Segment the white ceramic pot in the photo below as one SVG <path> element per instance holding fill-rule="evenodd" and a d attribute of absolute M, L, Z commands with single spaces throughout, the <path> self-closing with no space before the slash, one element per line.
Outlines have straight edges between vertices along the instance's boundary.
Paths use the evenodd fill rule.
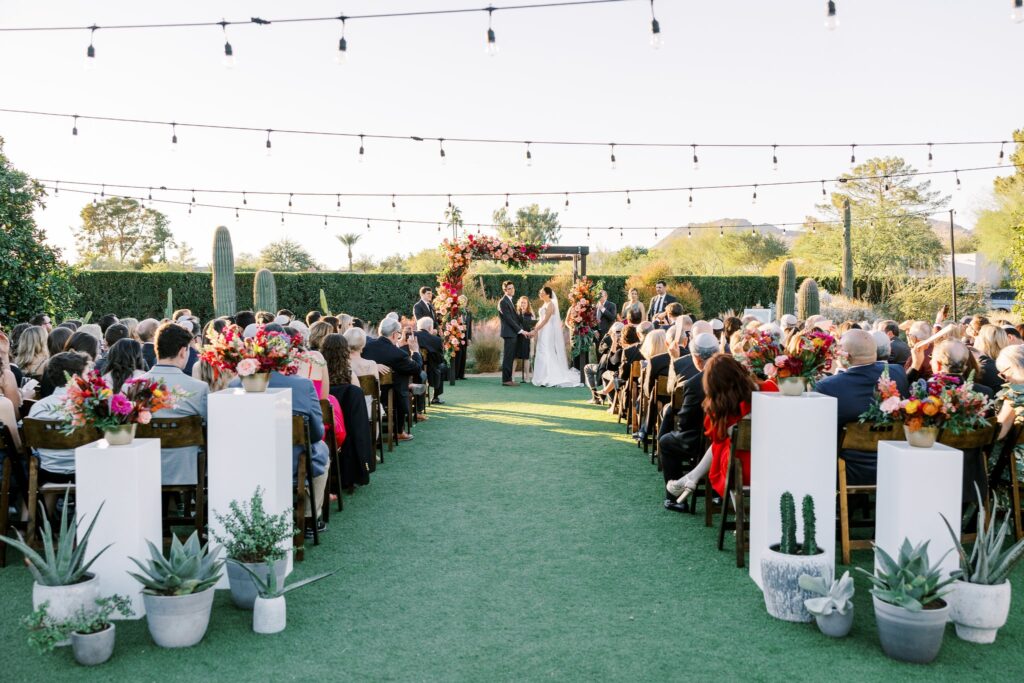
<path fill-rule="evenodd" d="M 95 575 L 87 574 L 88 579 L 79 583 L 65 586 L 47 586 L 36 583 L 33 584 L 32 598 L 33 610 L 37 610 L 45 602 L 49 602 L 47 610 L 48 615 L 56 621 L 66 621 L 74 617 L 80 610 L 84 610 L 87 614 L 95 613 L 96 609 L 96 600 L 100 597 L 99 580 Z M 66 639 L 57 645 L 64 646 L 70 645 L 70 639 Z"/>
<path fill-rule="evenodd" d="M 117 446 L 130 445 L 133 441 L 136 431 L 136 424 L 132 423 L 119 426 L 113 429 L 103 431 L 104 438 L 110 446 Z"/>
<path fill-rule="evenodd" d="M 190 647 L 201 641 L 208 627 L 215 590 L 212 587 L 198 593 L 178 596 L 162 596 L 143 593 L 147 624 L 153 640 L 158 646 L 168 648 Z"/>
<path fill-rule="evenodd" d="M 244 609 L 252 609 L 257 596 L 257 588 L 250 574 L 233 562 L 228 562 L 226 566 L 232 600 L 237 607 Z M 278 586 L 283 587 L 287 573 L 287 556 L 273 562 Z M 246 563 L 247 567 L 258 575 L 264 581 L 268 580 L 269 573 L 266 562 L 259 563 Z"/>
<path fill-rule="evenodd" d="M 924 664 L 929 663 L 936 658 L 941 648 L 946 624 L 950 612 L 948 604 L 940 600 L 941 607 L 912 612 L 902 607 L 887 603 L 873 596 L 873 601 L 880 642 L 886 655 L 897 660 Z"/>
<path fill-rule="evenodd" d="M 285 597 L 283 595 L 273 598 L 268 598 L 257 597 L 254 604 L 253 613 L 253 631 L 260 634 L 271 634 L 283 631 L 286 626 L 287 617 Z"/>
<path fill-rule="evenodd" d="M 240 377 L 244 391 L 248 393 L 262 393 L 266 391 L 268 387 L 270 376 L 269 372 L 264 372 Z"/>
<path fill-rule="evenodd" d="M 1007 580 L 1001 584 L 995 585 L 978 584 L 958 581 L 953 584 L 953 591 L 945 597 L 950 606 L 950 618 L 954 623 L 958 637 L 969 642 L 987 644 L 994 642 L 999 629 L 1006 623 L 1011 602 L 1011 583 Z"/>
<path fill-rule="evenodd" d="M 116 637 L 116 626 L 111 623 L 107 629 L 96 633 L 84 634 L 73 632 L 71 638 L 73 653 L 77 662 L 85 666 L 93 666 L 102 664 L 109 660 L 113 653 Z"/>
<path fill-rule="evenodd" d="M 800 587 L 798 578 L 803 574 L 824 578 L 831 583 L 833 576 L 833 570 L 827 556 L 822 552 L 815 555 L 794 555 L 784 554 L 777 551 L 778 545 L 773 545 L 761 556 L 761 570 L 763 593 L 766 609 L 771 616 L 782 620 L 796 622 L 810 622 L 813 618 L 804 605 L 805 600 L 816 595 Z"/>
<path fill-rule="evenodd" d="M 904 429 L 907 442 L 913 447 L 926 448 L 930 448 L 934 446 L 936 442 L 938 434 L 938 427 L 925 427 L 912 431 L 904 425 Z"/>
<path fill-rule="evenodd" d="M 778 380 L 778 384 L 780 393 L 786 396 L 801 396 L 806 388 L 806 381 L 801 377 L 786 377 Z"/>

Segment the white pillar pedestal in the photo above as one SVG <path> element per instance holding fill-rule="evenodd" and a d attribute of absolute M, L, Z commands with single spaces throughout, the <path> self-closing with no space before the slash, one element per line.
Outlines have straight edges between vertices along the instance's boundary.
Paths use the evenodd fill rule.
<path fill-rule="evenodd" d="M 120 594 L 131 598 L 136 619 L 145 615 L 141 592 L 142 586 L 126 572 L 139 572 L 138 567 L 128 558 L 133 557 L 143 561 L 150 556 L 146 540 L 150 541 L 160 548 L 162 544 L 160 443 L 158 439 L 135 439 L 131 445 L 110 447 L 104 439 L 75 449 L 76 487 L 76 508 L 79 519 L 78 536 L 82 537 L 102 504 L 102 510 L 89 538 L 88 556 L 113 543 L 89 569 L 99 577 L 101 597 Z"/>
<path fill-rule="evenodd" d="M 789 397 L 775 392 L 754 392 L 752 402 L 751 487 L 749 529 L 749 574 L 758 587 L 762 587 L 760 562 L 762 554 L 772 545 L 781 542 L 780 496 L 786 491 L 792 492 L 796 502 L 798 540 L 802 539 L 801 501 L 804 495 L 810 494 L 815 501 L 816 526 L 816 543 L 825 553 L 834 572 L 835 560 L 835 485 L 837 473 L 837 407 L 836 398 L 808 391 L 799 397 Z"/>
<path fill-rule="evenodd" d="M 904 538 L 908 538 L 913 545 L 930 540 L 928 552 L 930 562 L 934 563 L 947 552 L 951 551 L 941 563 L 944 576 L 960 567 L 953 542 L 940 514 L 945 515 L 955 530 L 959 531 L 963 468 L 963 451 L 936 443 L 932 448 L 916 448 L 903 441 L 881 441 L 879 445 L 877 469 L 876 516 L 876 543 L 895 559 Z"/>
<path fill-rule="evenodd" d="M 276 514 L 287 511 L 291 520 L 292 502 L 291 389 L 270 389 L 261 393 L 247 393 L 240 388 L 223 390 L 208 397 L 208 453 L 207 466 L 210 540 L 216 534 L 223 535 L 223 526 L 217 521 L 214 513 L 228 514 L 231 501 L 248 501 L 258 486 L 263 488 L 264 509 L 269 513 Z M 293 541 L 290 535 L 280 546 L 288 551 L 287 571 L 291 573 L 293 560 L 291 550 Z M 226 572 L 216 587 L 224 589 L 229 588 Z"/>

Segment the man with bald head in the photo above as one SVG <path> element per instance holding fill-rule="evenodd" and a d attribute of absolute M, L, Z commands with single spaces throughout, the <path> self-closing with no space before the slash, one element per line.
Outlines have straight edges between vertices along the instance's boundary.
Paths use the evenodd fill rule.
<path fill-rule="evenodd" d="M 858 421 L 861 414 L 866 411 L 873 399 L 875 389 L 886 364 L 877 362 L 877 344 L 871 333 L 860 329 L 851 329 L 842 336 L 840 343 L 842 348 L 848 355 L 848 369 L 844 372 L 819 380 L 814 391 L 837 398 L 837 425 L 840 431 L 846 424 Z M 844 451 L 839 455 L 846 460 L 848 483 L 853 484 L 874 484 L 877 454 L 852 451 Z M 906 397 L 909 391 L 905 376 L 889 375 L 899 389 L 901 396 Z"/>

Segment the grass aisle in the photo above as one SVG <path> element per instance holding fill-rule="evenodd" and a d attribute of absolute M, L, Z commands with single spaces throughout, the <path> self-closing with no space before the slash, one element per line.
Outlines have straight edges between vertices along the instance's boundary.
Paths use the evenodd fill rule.
<path fill-rule="evenodd" d="M 345 512 L 333 517 L 323 546 L 310 550 L 298 576 L 341 566 L 338 576 L 289 595 L 288 631 L 275 637 L 251 634 L 249 613 L 232 608 L 226 592 L 217 596 L 209 633 L 200 645 L 183 653 L 155 648 L 142 622 L 120 623 L 114 660 L 95 671 L 76 667 L 68 651 L 40 657 L 30 651 L 16 620 L 30 609 L 29 573 L 16 566 L 0 571 L 0 650 L 5 680 L 292 680 L 316 675 L 322 680 L 677 680 L 689 677 L 755 680 L 821 680 L 832 672 L 847 679 L 997 679 L 1024 666 L 1020 643 L 1024 627 L 1019 598 L 995 646 L 971 646 L 956 639 L 950 626 L 940 659 L 930 667 L 902 666 L 885 658 L 878 644 L 865 581 L 858 579 L 857 618 L 852 636 L 842 642 L 825 639 L 813 625 L 784 624 L 767 617 L 759 591 L 726 551 L 719 553 L 701 519 L 668 512 L 660 508 L 660 475 L 605 411 L 585 404 L 585 391 L 500 387 L 497 379 L 471 379 L 446 392 L 447 406 L 430 410 L 430 421 L 416 428 L 416 442 L 391 453 L 368 487 L 347 498 Z"/>

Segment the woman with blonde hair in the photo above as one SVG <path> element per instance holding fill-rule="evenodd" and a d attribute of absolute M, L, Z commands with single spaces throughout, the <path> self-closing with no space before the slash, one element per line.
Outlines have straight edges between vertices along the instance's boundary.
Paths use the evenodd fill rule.
<path fill-rule="evenodd" d="M 656 403 L 655 399 L 658 378 L 663 376 L 667 378 L 672 359 L 669 354 L 669 339 L 664 329 L 656 329 L 646 335 L 640 347 L 640 354 L 644 360 L 644 366 L 641 379 L 641 390 L 648 403 L 648 408 L 643 418 L 643 422 L 640 429 L 632 436 L 641 441 L 646 439 L 647 434 L 654 431 L 657 413 L 654 407 Z M 673 328 L 671 344 L 676 344 L 676 336 L 680 328 Z"/>
<path fill-rule="evenodd" d="M 346 314 L 340 314 L 338 317 L 338 334 L 344 334 L 347 330 L 351 328 L 353 320 L 353 316 Z"/>
<path fill-rule="evenodd" d="M 1002 387 L 1003 381 L 999 376 L 999 372 L 996 366 L 996 362 L 1002 350 L 1010 345 L 1007 333 L 999 326 L 992 324 L 983 324 L 974 337 L 973 347 L 980 370 L 975 378 L 975 382 L 990 387 L 996 392 Z"/>
<path fill-rule="evenodd" d="M 23 375 L 39 380 L 42 375 L 49 357 L 47 342 L 47 332 L 42 326 L 31 326 L 22 333 L 19 339 L 15 356 L 14 362 L 21 370 Z"/>
<path fill-rule="evenodd" d="M 628 293 L 628 298 L 622 307 L 621 314 L 623 321 L 629 324 L 634 322 L 631 318 L 631 312 L 637 311 L 639 315 L 639 320 L 636 324 L 647 319 L 645 306 L 640 299 L 638 289 L 636 288 L 631 288 Z"/>
<path fill-rule="evenodd" d="M 324 338 L 328 335 L 334 333 L 333 326 L 329 323 L 321 321 L 317 321 L 309 328 L 309 332 L 306 340 L 308 347 L 312 350 L 318 350 Z"/>

